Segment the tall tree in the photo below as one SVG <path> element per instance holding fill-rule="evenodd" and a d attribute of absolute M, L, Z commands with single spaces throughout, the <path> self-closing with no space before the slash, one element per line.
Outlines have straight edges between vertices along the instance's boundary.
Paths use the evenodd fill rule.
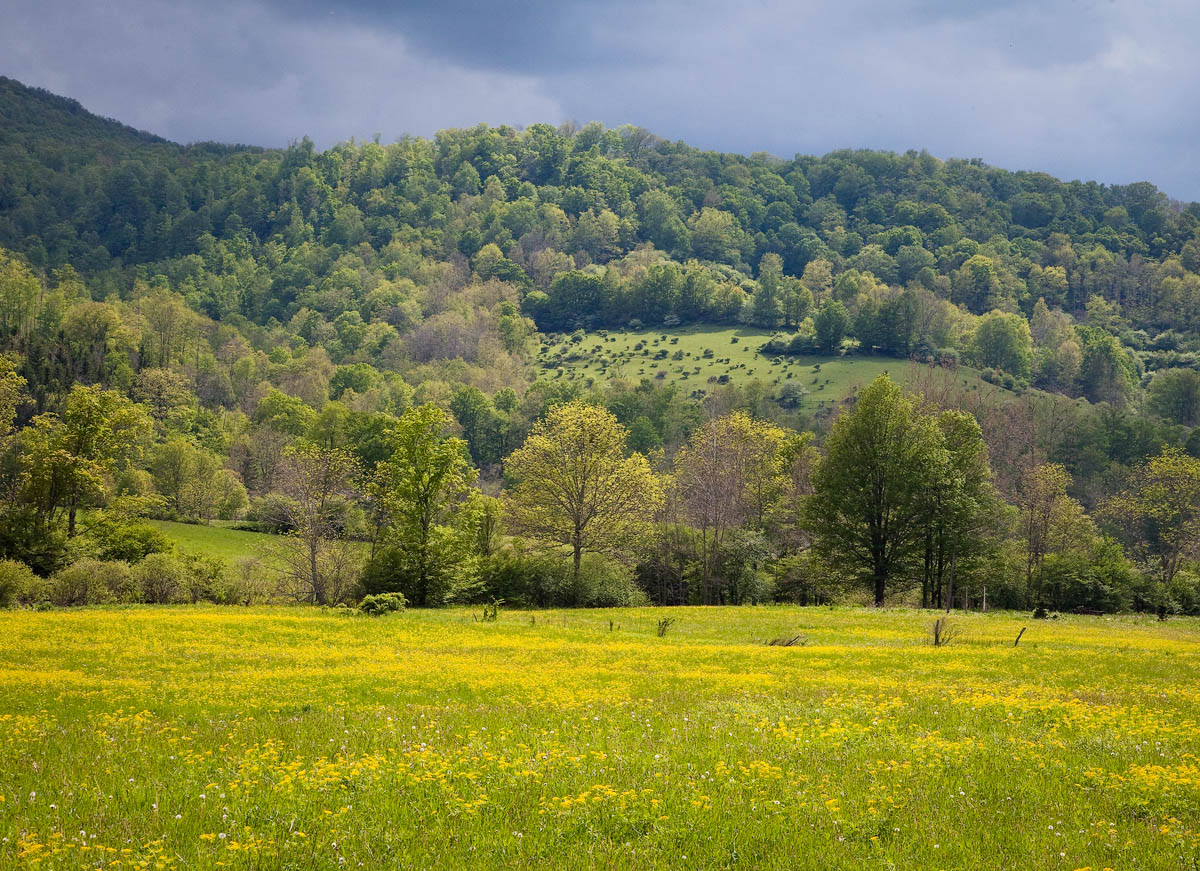
<path fill-rule="evenodd" d="M 1124 488 L 1103 505 L 1101 513 L 1115 525 L 1140 562 L 1151 570 L 1161 583 L 1160 596 L 1173 579 L 1184 561 L 1200 556 L 1200 461 L 1176 448 L 1166 448 L 1162 453 L 1136 468 Z"/>
<path fill-rule="evenodd" d="M 922 413 L 915 398 L 906 396 L 883 374 L 859 394 L 854 410 L 839 415 L 828 438 L 826 455 L 817 470 L 806 516 L 817 550 L 827 558 L 857 566 L 860 576 L 869 584 L 876 606 L 883 605 L 890 584 L 894 583 L 922 543 L 929 510 L 928 492 L 933 483 L 946 476 L 949 463 L 944 437 L 935 420 Z"/>
<path fill-rule="evenodd" d="M 979 366 L 998 368 L 1020 378 L 1029 377 L 1033 350 L 1029 325 L 1021 315 L 997 311 L 993 311 L 981 318 L 972 339 L 971 354 Z"/>
<path fill-rule="evenodd" d="M 1043 605 L 1041 568 L 1047 556 L 1066 551 L 1091 542 L 1095 537 L 1094 526 L 1079 503 L 1067 494 L 1072 480 L 1065 467 L 1057 464 L 1042 464 L 1029 470 L 1024 477 L 1020 493 L 1020 526 L 1025 540 L 1027 588 L 1036 605 Z"/>
<path fill-rule="evenodd" d="M 85 387 L 76 385 L 69 393 L 58 428 L 57 447 L 74 459 L 77 473 L 68 474 L 64 482 L 63 499 L 68 511 L 68 537 L 75 534 L 78 509 L 83 505 L 95 481 L 110 475 L 123 464 L 140 453 L 150 434 L 150 421 L 143 408 L 115 391 L 103 390 L 99 386 Z"/>
<path fill-rule="evenodd" d="M 937 417 L 937 424 L 942 433 L 947 453 L 948 463 L 941 477 L 931 482 L 926 494 L 929 501 L 929 514 L 925 543 L 922 606 L 952 606 L 955 580 L 982 555 L 994 538 L 989 527 L 997 518 L 1001 504 L 992 486 L 986 446 L 979 424 L 972 415 L 960 411 L 943 411 Z"/>
<path fill-rule="evenodd" d="M 723 560 L 723 551 L 727 536 L 739 527 L 745 526 L 761 532 L 769 505 L 784 486 L 781 450 L 786 434 L 777 426 L 753 420 L 743 412 L 735 412 L 709 421 L 696 431 L 676 458 L 674 483 L 679 492 L 687 519 L 700 533 L 701 596 L 705 604 L 713 603 L 714 573 Z"/>
<path fill-rule="evenodd" d="M 850 318 L 846 309 L 840 301 L 833 299 L 828 299 L 817 312 L 814 318 L 814 325 L 818 350 L 824 354 L 834 354 L 838 352 L 850 326 Z"/>
<path fill-rule="evenodd" d="M 405 411 L 390 432 L 391 457 L 379 465 L 371 488 L 388 525 L 384 534 L 385 545 L 368 567 L 364 582 L 374 592 L 399 590 L 417 607 L 440 605 L 474 579 L 477 567 L 475 556 L 478 491 L 473 487 L 478 473 L 469 461 L 466 441 L 446 435 L 450 416 L 430 403 Z"/>
<path fill-rule="evenodd" d="M 348 451 L 301 443 L 288 448 L 280 467 L 280 489 L 289 498 L 279 503 L 283 516 L 278 519 L 292 531 L 282 542 L 279 549 L 284 591 L 299 600 L 321 605 L 343 601 L 350 592 L 356 579 L 359 560 L 356 548 L 346 535 L 345 520 L 347 504 L 354 496 L 353 483 L 361 467 Z"/>
<path fill-rule="evenodd" d="M 552 408 L 544 420 L 537 423 L 523 445 L 507 458 L 506 473 L 518 482 L 509 495 L 508 510 L 511 529 L 546 544 L 571 548 L 574 580 L 578 581 L 583 552 L 625 553 L 642 534 L 663 497 L 662 488 L 642 454 L 624 455 L 628 431 L 604 408 L 574 402 Z"/>

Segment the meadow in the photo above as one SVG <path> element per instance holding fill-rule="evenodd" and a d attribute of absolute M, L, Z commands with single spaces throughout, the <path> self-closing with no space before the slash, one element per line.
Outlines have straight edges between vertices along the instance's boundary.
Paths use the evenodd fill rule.
<path fill-rule="evenodd" d="M 946 647 L 928 643 L 928 611 L 778 607 L 501 613 L 494 623 L 465 608 L 356 618 L 329 609 L 127 608 L 0 613 L 0 867 L 52 868 L 887 868 L 1195 869 L 1200 854 L 1200 621 L 1120 617 L 1029 621 L 1025 614 L 956 615 L 960 635 Z M 764 643 L 782 637 L 797 640 L 788 648 Z"/>
<path fill-rule="evenodd" d="M 164 534 L 177 550 L 183 553 L 219 557 L 233 563 L 240 559 L 262 558 L 277 541 L 276 537 L 264 533 L 230 528 L 217 520 L 207 525 L 155 520 L 147 520 L 146 523 Z"/>
<path fill-rule="evenodd" d="M 798 384 L 805 390 L 797 406 L 812 412 L 833 405 L 886 372 L 896 381 L 905 382 L 921 364 L 884 356 L 765 356 L 758 351 L 774 334 L 770 331 L 749 327 L 727 327 L 699 325 L 655 330 L 609 330 L 582 334 L 578 341 L 572 336 L 542 344 L 535 367 L 540 377 L 594 383 L 616 378 L 636 382 L 645 377 L 661 384 L 678 384 L 688 395 L 696 391 L 711 392 L 722 383 L 743 384 L 756 378 L 764 383 L 774 396 L 788 380 Z M 979 380 L 978 370 L 960 365 L 959 376 L 974 382 Z"/>

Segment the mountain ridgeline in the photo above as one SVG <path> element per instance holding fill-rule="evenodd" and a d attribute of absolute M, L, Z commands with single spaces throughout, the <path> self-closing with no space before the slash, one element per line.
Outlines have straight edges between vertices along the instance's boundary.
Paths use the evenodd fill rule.
<path fill-rule="evenodd" d="M 137 564 L 170 549 L 139 517 L 242 521 L 266 531 L 296 531 L 314 479 L 336 496 L 310 541 L 343 543 L 290 588 L 317 602 L 401 587 L 421 604 L 504 593 L 513 602 L 595 604 L 630 580 L 590 561 L 581 530 L 554 541 L 575 548 L 568 573 L 520 549 L 554 525 L 517 469 L 548 471 L 534 444 L 587 420 L 611 436 L 608 459 L 647 486 L 630 497 L 658 527 L 680 522 L 701 539 L 615 533 L 642 595 L 661 602 L 755 601 L 777 595 L 810 602 L 835 595 L 839 549 L 855 547 L 805 514 L 804 503 L 844 506 L 852 477 L 832 483 L 838 449 L 855 469 L 846 427 L 867 379 L 853 384 L 854 362 L 881 359 L 906 392 L 875 382 L 865 414 L 906 421 L 932 452 L 921 463 L 958 487 L 972 480 L 978 512 L 961 515 L 960 592 L 988 589 L 1010 604 L 1200 608 L 1188 544 L 1164 556 L 1161 524 L 1129 489 L 1148 475 L 1193 475 L 1200 434 L 1200 204 L 1174 202 L 1150 183 L 1110 186 L 911 152 L 846 151 L 787 159 L 706 152 L 635 127 L 477 127 L 387 143 L 350 141 L 319 152 L 307 138 L 284 149 L 205 143 L 184 146 L 91 114 L 76 102 L 0 77 L 0 482 L 4 490 L 0 554 L 57 578 L 79 559 Z M 766 450 L 730 488 L 760 488 L 720 524 L 738 533 L 708 541 L 708 517 L 661 514 L 687 501 L 683 475 L 709 475 L 695 439 L 703 432 Z M 920 581 L 923 603 L 943 602 L 943 574 L 960 544 L 944 537 L 948 515 L 916 515 L 893 563 L 863 562 L 877 601 Z M 407 457 L 440 457 L 463 512 L 415 517 L 396 495 L 416 488 Z M 442 569 L 433 570 L 394 537 L 431 526 L 446 529 Z M 143 572 L 149 583 L 165 572 L 210 591 L 223 570 L 192 564 Z M 940 490 L 913 468 L 906 485 L 914 497 Z M 727 356 L 736 342 L 754 342 L 760 362 Z M 1016 517 L 1056 517 L 1039 538 Z M 768 500 L 751 466 L 774 470 Z M 705 330 L 725 336 L 726 348 L 703 344 Z M 622 449 L 649 465 L 620 466 Z M 836 360 L 838 384 L 820 369 Z"/>

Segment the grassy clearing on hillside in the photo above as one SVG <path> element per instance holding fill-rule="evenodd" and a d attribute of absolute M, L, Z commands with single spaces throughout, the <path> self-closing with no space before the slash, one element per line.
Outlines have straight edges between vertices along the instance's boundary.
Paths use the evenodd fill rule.
<path fill-rule="evenodd" d="M 183 553 L 217 556 L 233 562 L 241 558 L 261 558 L 277 537 L 263 533 L 232 529 L 216 525 L 204 525 L 152 520 L 146 522 L 160 531 Z"/>
<path fill-rule="evenodd" d="M 962 633 L 951 645 L 935 649 L 926 639 L 931 613 L 782 607 L 503 613 L 489 624 L 460 609 L 369 619 L 310 609 L 199 608 L 104 609 L 0 613 L 0 867 L 331 868 L 880 868 L 1195 869 L 1200 854 L 1200 621 L 1125 617 L 1028 621 L 1024 614 L 955 616 Z M 771 638 L 798 636 L 796 647 L 767 646 Z M 675 619 L 660 638 L 657 621 Z"/>
<path fill-rule="evenodd" d="M 739 384 L 757 377 L 775 392 L 789 379 L 800 384 L 806 392 L 800 407 L 813 411 L 840 401 L 887 371 L 896 381 L 904 381 L 920 364 L 894 358 L 867 356 L 830 357 L 826 356 L 766 357 L 758 351 L 773 335 L 770 331 L 746 327 L 718 327 L 694 326 L 669 329 L 632 331 L 616 330 L 586 334 L 579 342 L 568 340 L 543 345 L 538 360 L 538 370 L 543 377 L 597 382 L 620 377 L 634 382 L 647 377 L 659 383 L 677 383 L 689 393 L 699 390 L 710 391 L 723 380 Z M 960 377 L 978 381 L 978 371 L 960 366 Z"/>

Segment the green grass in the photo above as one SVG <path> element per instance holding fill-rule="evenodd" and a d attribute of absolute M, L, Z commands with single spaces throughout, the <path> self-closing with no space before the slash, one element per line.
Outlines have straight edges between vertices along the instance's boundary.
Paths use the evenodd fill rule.
<path fill-rule="evenodd" d="M 806 391 L 801 407 L 811 411 L 837 403 L 885 372 L 898 381 L 905 381 L 921 364 L 894 358 L 870 356 L 828 356 L 766 357 L 758 351 L 773 335 L 770 331 L 745 327 L 693 326 L 669 329 L 630 331 L 610 330 L 606 336 L 588 332 L 580 342 L 565 341 L 545 344 L 540 350 L 537 366 L 542 377 L 600 383 L 606 379 L 623 378 L 634 382 L 647 377 L 659 383 L 677 383 L 688 391 L 712 391 L 723 377 L 736 384 L 758 378 L 771 387 L 774 394 L 788 380 L 797 381 Z M 978 381 L 978 371 L 960 366 L 960 377 Z M 682 359 L 672 359 L 676 353 L 682 353 Z"/>
<path fill-rule="evenodd" d="M 177 522 L 150 520 L 149 524 L 163 533 L 175 546 L 182 553 L 221 557 L 232 563 L 241 558 L 262 557 L 264 550 L 277 538 L 263 533 L 232 529 L 217 525 L 186 524 Z"/>
<path fill-rule="evenodd" d="M 929 611 L 778 607 L 501 613 L 497 622 L 480 623 L 469 609 L 409 612 L 375 620 L 301 608 L 133 607 L 0 615 L 0 868 L 392 868 L 1115 869 L 1195 869 L 1200 853 L 1200 620 L 1129 617 L 1032 621 L 1019 614 L 955 615 L 961 634 L 946 648 L 928 644 Z M 765 641 L 797 634 L 804 644 L 778 648 Z M 655 625 L 668 616 L 675 620 L 659 638 Z"/>

